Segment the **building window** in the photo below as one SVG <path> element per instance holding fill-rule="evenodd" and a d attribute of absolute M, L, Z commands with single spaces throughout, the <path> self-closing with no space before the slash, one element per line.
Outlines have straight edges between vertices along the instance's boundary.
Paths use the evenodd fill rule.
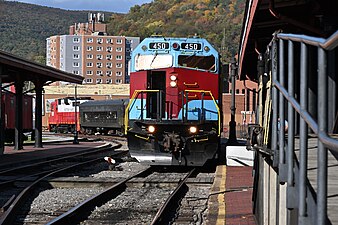
<path fill-rule="evenodd" d="M 87 65 L 87 67 L 93 67 L 93 63 L 92 62 L 88 62 Z"/>
<path fill-rule="evenodd" d="M 92 51 L 93 50 L 93 46 L 87 46 L 87 51 Z"/>
<path fill-rule="evenodd" d="M 117 84 L 121 84 L 122 82 L 122 80 L 120 79 L 116 79 L 115 82 Z"/>
<path fill-rule="evenodd" d="M 106 62 L 106 66 L 107 68 L 111 68 L 112 67 L 112 63 L 111 62 L 108 62 L 107 64 Z"/>
<path fill-rule="evenodd" d="M 104 57 L 100 54 L 98 54 L 97 57 L 98 60 L 100 60 Z"/>
<path fill-rule="evenodd" d="M 78 46 L 73 46 L 73 50 L 75 51 L 79 51 L 80 49 L 80 47 Z"/>
<path fill-rule="evenodd" d="M 80 58 L 79 54 L 73 54 L 73 59 L 79 59 Z"/>
<path fill-rule="evenodd" d="M 96 70 L 96 75 L 100 76 L 103 75 L 102 71 L 98 70 L 97 72 Z"/>
<path fill-rule="evenodd" d="M 103 47 L 101 46 L 97 46 L 97 49 L 95 50 L 99 51 L 103 51 Z"/>
<path fill-rule="evenodd" d="M 116 68 L 122 68 L 122 63 L 117 63 L 116 66 Z"/>
<path fill-rule="evenodd" d="M 93 71 L 89 70 L 85 73 L 88 75 L 93 75 Z"/>
<path fill-rule="evenodd" d="M 102 68 L 102 63 L 101 62 L 97 62 L 96 65 L 98 68 Z"/>
<path fill-rule="evenodd" d="M 117 39 L 116 42 L 118 44 L 122 44 L 122 39 Z"/>
<path fill-rule="evenodd" d="M 91 78 L 87 78 L 86 81 L 86 83 L 92 83 L 92 79 Z"/>
<path fill-rule="evenodd" d="M 109 76 L 113 75 L 112 74 L 112 71 L 106 71 L 106 75 Z"/>
<path fill-rule="evenodd" d="M 78 37 L 74 37 L 73 39 L 73 43 L 79 43 L 80 41 L 80 39 Z"/>
<path fill-rule="evenodd" d="M 122 52 L 122 47 L 117 47 L 116 50 L 116 52 Z"/>
<path fill-rule="evenodd" d="M 98 84 L 102 83 L 102 79 L 101 78 L 97 78 L 96 81 L 97 85 Z"/>
<path fill-rule="evenodd" d="M 103 44 L 103 39 L 102 38 L 98 38 L 97 41 L 97 43 L 101 44 L 102 42 Z"/>
<path fill-rule="evenodd" d="M 107 84 L 111 84 L 112 83 L 112 79 L 107 79 L 106 82 Z"/>
<path fill-rule="evenodd" d="M 77 62 L 73 62 L 73 67 L 79 67 L 79 63 Z"/>
<path fill-rule="evenodd" d="M 106 48 L 107 52 L 111 52 L 112 51 L 112 47 L 108 47 Z"/>
<path fill-rule="evenodd" d="M 87 57 L 87 59 L 93 59 L 93 55 L 92 54 L 88 54 Z"/>
<path fill-rule="evenodd" d="M 107 38 L 106 43 L 108 44 L 112 44 L 112 39 L 111 38 Z"/>
<path fill-rule="evenodd" d="M 111 60 L 112 59 L 112 55 L 107 55 L 106 58 L 107 60 Z"/>
<path fill-rule="evenodd" d="M 122 76 L 122 72 L 120 71 L 116 71 L 116 76 Z"/>
<path fill-rule="evenodd" d="M 93 38 L 87 38 L 87 43 L 93 43 Z"/>

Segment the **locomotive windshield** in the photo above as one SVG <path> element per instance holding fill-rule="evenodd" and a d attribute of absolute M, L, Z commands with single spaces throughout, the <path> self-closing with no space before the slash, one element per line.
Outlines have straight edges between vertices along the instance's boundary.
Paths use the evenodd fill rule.
<path fill-rule="evenodd" d="M 211 71 L 215 71 L 216 67 L 215 62 L 215 58 L 213 55 L 207 56 L 187 55 L 179 55 L 178 58 L 178 65 L 183 67 L 199 69 Z"/>
<path fill-rule="evenodd" d="M 173 63 L 173 56 L 168 54 L 161 54 L 145 55 L 141 55 L 139 54 L 135 56 L 135 70 L 147 70 L 152 69 L 165 68 L 172 67 Z"/>

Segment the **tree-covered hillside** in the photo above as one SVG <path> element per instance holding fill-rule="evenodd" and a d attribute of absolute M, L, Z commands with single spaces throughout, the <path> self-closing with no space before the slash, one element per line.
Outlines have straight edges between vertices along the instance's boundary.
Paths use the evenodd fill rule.
<path fill-rule="evenodd" d="M 43 63 L 45 57 L 46 39 L 47 37 L 60 34 L 68 34 L 69 26 L 78 22 L 87 22 L 88 11 L 71 11 L 47 7 L 30 4 L 0 0 L 0 13 L 1 17 L 0 24 L 0 50 L 6 51 L 25 58 L 41 62 Z"/>
<path fill-rule="evenodd" d="M 153 2 L 132 7 L 128 14 L 116 14 L 104 12 L 108 25 L 108 33 L 111 35 L 140 36 L 141 39 L 156 34 L 167 36 L 183 37 L 197 35 L 206 39 L 212 43 L 221 53 L 223 57 L 223 61 L 228 61 L 233 55 L 237 53 L 245 4 L 245 0 L 174 0 L 170 1 L 164 0 L 153 0 Z M 75 23 L 83 22 L 87 22 L 88 11 L 71 11 L 29 4 L 9 1 L 0 0 L 0 14 L 2 17 L 0 21 L 0 49 L 23 57 L 43 63 L 45 59 L 46 38 L 54 35 L 67 34 L 69 26 Z"/>
<path fill-rule="evenodd" d="M 164 0 L 154 0 L 153 2 L 139 6 L 138 5 L 131 8 L 128 14 L 124 15 L 113 15 L 108 25 L 108 32 L 117 35 L 124 35 L 139 36 L 142 38 L 155 34 L 166 36 L 174 36 L 179 37 L 192 36 L 196 34 L 210 41 L 223 55 L 223 60 L 228 61 L 233 55 L 237 53 L 242 24 L 243 14 L 245 6 L 245 0 L 174 0 L 170 1 Z"/>

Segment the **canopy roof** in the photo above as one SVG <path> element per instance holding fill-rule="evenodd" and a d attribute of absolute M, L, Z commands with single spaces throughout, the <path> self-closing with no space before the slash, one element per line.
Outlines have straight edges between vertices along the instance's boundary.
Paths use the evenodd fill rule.
<path fill-rule="evenodd" d="M 59 70 L 54 68 L 30 61 L 26 59 L 13 55 L 3 51 L 0 51 L 0 77 L 2 78 L 2 82 L 7 83 L 14 82 L 19 80 L 24 81 L 29 81 L 36 82 L 38 81 L 44 84 L 49 81 L 53 82 L 56 81 L 63 81 L 80 84 L 82 83 L 83 77 L 81 76 Z"/>
<path fill-rule="evenodd" d="M 302 34 L 311 36 L 327 38 L 337 30 L 338 26 L 337 12 L 338 6 L 338 1 L 324 0 L 247 0 L 241 37 L 241 41 L 239 49 L 239 74 L 241 80 L 247 79 L 256 80 L 258 54 L 266 52 L 266 47 L 272 39 L 273 32 L 279 31 L 286 33 Z"/>

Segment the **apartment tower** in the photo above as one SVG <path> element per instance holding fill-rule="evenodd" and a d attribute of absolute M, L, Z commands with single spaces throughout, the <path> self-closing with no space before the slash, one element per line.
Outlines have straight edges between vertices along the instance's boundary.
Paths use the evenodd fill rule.
<path fill-rule="evenodd" d="M 78 75 L 82 75 L 84 78 L 83 84 L 116 84 L 129 83 L 128 61 L 130 60 L 131 52 L 140 42 L 140 37 L 111 36 L 107 35 L 107 26 L 103 23 L 104 19 L 104 14 L 99 13 L 95 14 L 89 13 L 87 23 L 80 23 L 70 26 L 68 35 L 58 35 L 47 38 L 47 47 L 46 64 L 53 67 Z"/>

